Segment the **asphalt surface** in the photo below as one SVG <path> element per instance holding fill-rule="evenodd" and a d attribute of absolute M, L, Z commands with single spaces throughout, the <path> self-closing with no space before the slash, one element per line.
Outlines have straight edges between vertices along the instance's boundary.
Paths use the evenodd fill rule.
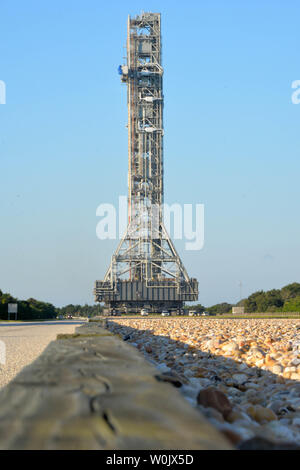
<path fill-rule="evenodd" d="M 4 386 L 8 383 L 20 372 L 22 368 L 28 365 L 37 358 L 51 341 L 56 339 L 57 334 L 66 333 L 73 333 L 76 327 L 85 321 L 65 320 L 60 321 L 34 322 L 14 322 L 10 323 L 4 322 L 0 322 L 0 388 Z"/>

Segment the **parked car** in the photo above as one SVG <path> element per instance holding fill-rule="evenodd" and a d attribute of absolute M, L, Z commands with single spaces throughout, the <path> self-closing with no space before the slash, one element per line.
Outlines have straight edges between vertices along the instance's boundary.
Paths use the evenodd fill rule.
<path fill-rule="evenodd" d="M 144 316 L 148 316 L 149 314 L 149 310 L 144 308 L 141 310 L 141 315 Z"/>
<path fill-rule="evenodd" d="M 72 315 L 68 315 L 67 318 L 68 319 L 73 319 Z"/>
<path fill-rule="evenodd" d="M 166 310 L 163 310 L 161 314 L 163 316 L 170 316 L 170 312 Z"/>
<path fill-rule="evenodd" d="M 195 311 L 190 310 L 189 312 L 189 316 L 196 316 L 197 314 L 197 312 Z"/>

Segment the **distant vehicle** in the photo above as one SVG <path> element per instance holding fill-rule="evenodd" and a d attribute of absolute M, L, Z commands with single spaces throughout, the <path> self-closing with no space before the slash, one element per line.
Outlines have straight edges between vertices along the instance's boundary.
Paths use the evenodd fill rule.
<path fill-rule="evenodd" d="M 163 316 L 170 316 L 170 312 L 166 310 L 163 310 L 161 314 Z"/>
<path fill-rule="evenodd" d="M 189 316 L 196 316 L 197 314 L 197 312 L 195 311 L 190 310 L 189 312 Z"/>
<path fill-rule="evenodd" d="M 68 319 L 73 319 L 72 315 L 68 315 L 67 318 Z"/>
<path fill-rule="evenodd" d="M 59 320 L 63 320 L 63 316 L 61 315 L 59 315 L 58 318 Z"/>
<path fill-rule="evenodd" d="M 141 311 L 141 315 L 144 316 L 148 316 L 149 314 L 149 310 L 145 308 L 144 307 Z"/>

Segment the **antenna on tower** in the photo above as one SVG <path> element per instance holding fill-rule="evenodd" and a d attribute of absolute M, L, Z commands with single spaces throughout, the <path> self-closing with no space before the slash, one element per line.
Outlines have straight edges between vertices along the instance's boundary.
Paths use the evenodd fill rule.
<path fill-rule="evenodd" d="M 239 282 L 240 296 L 240 302 L 242 299 L 242 287 L 243 285 L 241 279 Z"/>

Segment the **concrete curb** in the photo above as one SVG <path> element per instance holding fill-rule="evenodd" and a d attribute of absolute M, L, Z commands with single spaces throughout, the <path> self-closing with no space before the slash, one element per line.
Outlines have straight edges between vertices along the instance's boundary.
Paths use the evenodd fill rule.
<path fill-rule="evenodd" d="M 52 342 L 36 361 L 22 370 L 16 378 L 0 392 L 0 449 L 97 449 L 101 450 L 124 449 L 231 449 L 225 438 L 182 398 L 178 391 L 170 385 L 156 380 L 157 370 L 147 362 L 137 350 L 103 328 L 105 322 L 85 324 L 77 328 L 75 335 L 59 335 L 58 340 Z"/>

